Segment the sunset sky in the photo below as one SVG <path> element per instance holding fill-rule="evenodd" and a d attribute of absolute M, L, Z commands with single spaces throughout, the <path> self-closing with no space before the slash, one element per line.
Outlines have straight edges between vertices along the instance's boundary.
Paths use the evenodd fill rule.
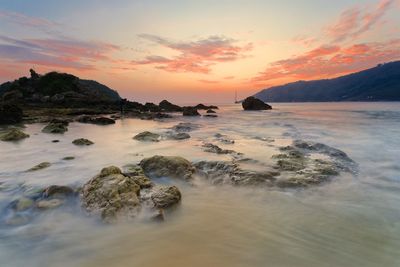
<path fill-rule="evenodd" d="M 239 98 L 253 94 L 264 88 L 298 80 L 306 80 L 332 77 L 372 67 L 379 63 L 400 59 L 400 0 L 357 1 L 345 0 L 326 1 L 306 0 L 289 1 L 213 0 L 189 1 L 158 0 L 130 1 L 117 0 L 111 1 L 90 0 L 86 1 L 18 1 L 0 0 L 0 83 L 26 75 L 32 66 L 40 73 L 54 70 L 71 73 L 82 78 L 93 79 L 119 91 L 121 95 L 132 100 L 157 102 L 165 98 L 178 103 L 191 102 L 232 102 L 237 89 Z"/>

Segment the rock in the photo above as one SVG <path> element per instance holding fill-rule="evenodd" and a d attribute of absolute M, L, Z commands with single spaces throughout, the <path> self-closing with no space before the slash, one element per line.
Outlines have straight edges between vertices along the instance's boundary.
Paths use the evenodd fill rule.
<path fill-rule="evenodd" d="M 228 184 L 240 186 L 256 186 L 260 185 L 267 186 L 273 186 L 279 173 L 275 171 L 269 171 L 259 172 L 241 169 L 237 164 L 233 162 L 215 161 L 201 161 L 194 164 L 199 175 L 205 177 L 209 180 L 214 184 Z"/>
<path fill-rule="evenodd" d="M 36 207 L 39 209 L 47 210 L 48 209 L 53 209 L 59 207 L 64 204 L 64 201 L 60 199 L 54 198 L 55 199 L 44 200 L 40 200 L 36 203 Z"/>
<path fill-rule="evenodd" d="M 135 183 L 139 185 L 141 189 L 146 188 L 150 188 L 154 185 L 152 181 L 145 175 L 143 169 L 138 165 L 130 165 L 124 175 L 129 176 L 135 181 Z"/>
<path fill-rule="evenodd" d="M 194 107 L 195 108 L 199 110 L 207 110 L 218 109 L 218 107 L 216 106 L 212 106 L 214 105 L 207 106 L 203 104 L 199 104 Z"/>
<path fill-rule="evenodd" d="M 67 186 L 52 185 L 48 187 L 43 191 L 43 197 L 45 198 L 49 198 L 53 197 L 58 198 L 62 198 L 69 197 L 74 195 L 74 190 L 71 188 Z"/>
<path fill-rule="evenodd" d="M 51 163 L 47 162 L 43 162 L 27 170 L 27 172 L 37 171 L 48 167 L 51 166 Z"/>
<path fill-rule="evenodd" d="M 30 222 L 30 217 L 24 214 L 16 213 L 15 214 L 11 214 L 13 215 L 5 219 L 5 224 L 11 226 L 17 226 L 24 225 Z"/>
<path fill-rule="evenodd" d="M 156 104 L 147 102 L 144 106 L 147 111 L 154 112 L 160 112 L 161 110 L 161 108 L 157 105 Z"/>
<path fill-rule="evenodd" d="M 181 157 L 177 156 L 159 156 L 157 155 L 152 157 L 143 159 L 139 164 L 142 168 L 145 174 L 151 177 L 159 178 L 164 177 L 176 178 L 181 179 L 187 180 L 192 178 L 192 174 L 193 174 L 195 170 L 191 163 L 187 160 Z"/>
<path fill-rule="evenodd" d="M 180 140 L 189 139 L 191 137 L 188 133 L 180 132 L 177 133 L 173 132 L 169 132 L 167 135 L 168 138 L 171 139 L 176 140 Z"/>
<path fill-rule="evenodd" d="M 231 150 L 229 150 L 223 149 L 216 145 L 210 143 L 206 143 L 201 146 L 205 148 L 204 151 L 207 152 L 219 154 L 231 154 L 236 153 L 235 151 Z"/>
<path fill-rule="evenodd" d="M 0 136 L 0 140 L 3 141 L 18 141 L 29 137 L 29 135 L 24 133 L 24 132 L 17 128 L 12 128 L 8 129 L 5 133 L 1 133 Z"/>
<path fill-rule="evenodd" d="M 85 115 L 78 118 L 77 121 L 82 123 L 86 123 L 100 125 L 106 125 L 115 124 L 115 120 L 110 118 L 104 117 L 93 117 Z"/>
<path fill-rule="evenodd" d="M 209 109 L 205 112 L 208 113 L 217 113 L 214 111 L 215 110 Z"/>
<path fill-rule="evenodd" d="M 67 126 L 68 126 L 68 122 L 65 122 L 51 121 L 49 124 L 42 129 L 42 132 L 47 133 L 58 134 L 62 134 L 69 130 L 68 129 Z"/>
<path fill-rule="evenodd" d="M 242 103 L 242 106 L 244 110 L 269 110 L 273 108 L 271 106 L 256 98 L 252 96 L 251 97 L 247 97 Z"/>
<path fill-rule="evenodd" d="M 153 142 L 159 142 L 161 137 L 159 134 L 154 133 L 147 131 L 140 133 L 134 136 L 133 139 L 140 141 Z"/>
<path fill-rule="evenodd" d="M 52 143 L 57 143 L 61 141 L 58 140 L 52 140 Z"/>
<path fill-rule="evenodd" d="M 177 187 L 175 186 L 164 186 L 162 187 L 161 187 L 151 195 L 151 199 L 153 202 L 155 207 L 158 208 L 168 208 L 180 202 L 181 198 L 181 193 Z"/>
<path fill-rule="evenodd" d="M 166 100 L 164 100 L 159 103 L 159 107 L 164 111 L 169 112 L 181 112 L 183 111 L 182 107 L 173 104 Z"/>
<path fill-rule="evenodd" d="M 234 140 L 230 139 L 225 135 L 223 135 L 219 133 L 218 133 L 214 135 L 217 139 L 219 141 L 224 144 L 234 144 L 235 142 Z"/>
<path fill-rule="evenodd" d="M 14 124 L 19 123 L 22 121 L 23 115 L 22 108 L 21 110 L 18 106 L 9 104 L 3 104 L 5 105 L 0 105 L 0 125 L 5 124 Z"/>
<path fill-rule="evenodd" d="M 140 186 L 130 177 L 122 174 L 121 170 L 114 166 L 103 168 L 100 174 L 94 177 L 83 186 L 81 193 L 82 206 L 90 213 L 99 213 L 104 221 L 111 222 L 121 216 L 126 217 L 132 217 L 136 215 L 140 209 L 140 203 L 139 198 Z"/>
<path fill-rule="evenodd" d="M 204 117 L 215 118 L 219 116 L 215 114 L 206 114 L 202 116 Z"/>
<path fill-rule="evenodd" d="M 65 157 L 61 160 L 68 160 L 66 161 L 73 160 L 76 158 L 72 156 L 68 156 L 66 157 Z"/>
<path fill-rule="evenodd" d="M 72 141 L 73 144 L 79 146 L 87 146 L 92 145 L 95 143 L 87 139 L 83 138 L 78 138 L 80 139 L 76 139 Z"/>
<path fill-rule="evenodd" d="M 199 128 L 199 125 L 191 123 L 180 123 L 176 125 L 171 128 L 177 132 L 190 132 Z"/>
<path fill-rule="evenodd" d="M 24 197 L 22 197 L 18 199 L 13 204 L 13 209 L 14 207 L 15 211 L 24 211 L 29 209 L 33 207 L 34 205 L 34 201 L 30 198 Z"/>
<path fill-rule="evenodd" d="M 200 116 L 200 115 L 196 108 L 190 107 L 184 107 L 183 110 L 183 116 Z"/>

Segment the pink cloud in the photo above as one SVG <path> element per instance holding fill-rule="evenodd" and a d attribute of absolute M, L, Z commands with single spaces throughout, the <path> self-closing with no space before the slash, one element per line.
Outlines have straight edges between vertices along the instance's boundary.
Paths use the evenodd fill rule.
<path fill-rule="evenodd" d="M 278 81 L 284 80 L 287 82 L 298 80 L 309 80 L 314 79 L 329 78 L 357 71 L 371 67 L 379 63 L 400 59 L 400 38 L 385 42 L 379 42 L 356 44 L 344 47 L 334 46 L 324 46 L 305 53 L 305 54 L 274 62 L 262 72 L 250 80 L 253 84 L 267 83 L 278 83 Z"/>
<path fill-rule="evenodd" d="M 350 8 L 344 11 L 336 22 L 326 27 L 325 32 L 334 42 L 340 42 L 350 38 L 354 39 L 367 32 L 380 22 L 388 10 L 392 7 L 396 0 L 381 0 L 375 8 L 371 10 L 358 6 Z"/>
<path fill-rule="evenodd" d="M 229 38 L 218 36 L 213 36 L 195 41 L 189 42 L 174 42 L 158 36 L 146 34 L 141 34 L 139 37 L 156 43 L 162 46 L 179 52 L 179 55 L 172 58 L 168 58 L 161 56 L 154 55 L 146 57 L 144 60 L 136 60 L 132 61 L 132 64 L 137 65 L 155 65 L 155 68 L 162 69 L 171 72 L 186 72 L 209 73 L 212 65 L 217 64 L 215 63 L 234 61 L 244 57 L 244 53 L 252 49 L 252 44 L 250 43 L 244 46 L 240 46 L 234 45 L 235 40 Z"/>
<path fill-rule="evenodd" d="M 197 80 L 200 82 L 210 84 L 215 84 L 219 83 L 219 81 L 211 80 L 199 79 L 201 80 Z"/>

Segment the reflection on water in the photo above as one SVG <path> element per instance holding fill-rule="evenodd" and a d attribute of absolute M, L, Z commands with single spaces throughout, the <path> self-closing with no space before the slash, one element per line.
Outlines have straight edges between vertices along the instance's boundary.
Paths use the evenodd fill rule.
<path fill-rule="evenodd" d="M 341 149 L 359 164 L 360 171 L 357 176 L 341 175 L 328 184 L 306 190 L 284 191 L 273 189 L 240 188 L 227 186 L 213 186 L 199 179 L 194 187 L 179 185 L 183 193 L 182 202 L 177 209 L 167 214 L 165 223 L 150 223 L 139 218 L 133 222 L 106 226 L 82 213 L 78 204 L 43 213 L 28 224 L 20 227 L 0 227 L 0 266 L 400 266 L 400 171 L 398 157 L 400 150 L 400 103 L 317 103 L 312 104 L 274 104 L 274 110 L 265 112 L 244 112 L 237 106 L 225 106 L 220 109 L 218 118 L 176 118 L 160 122 L 126 119 L 110 126 L 101 126 L 72 123 L 66 135 L 58 136 L 40 133 L 43 124 L 28 125 L 26 131 L 31 137 L 17 144 L 0 142 L 0 179 L 1 183 L 0 202 L 1 210 L 20 194 L 20 187 L 38 187 L 53 184 L 82 184 L 96 174 L 102 167 L 110 165 L 123 166 L 155 154 L 183 156 L 193 161 L 230 159 L 230 155 L 219 155 L 203 152 L 201 146 L 204 141 L 215 143 L 222 147 L 244 153 L 245 157 L 267 163 L 280 146 L 288 145 L 294 139 L 313 140 Z M 192 139 L 180 141 L 165 140 L 157 143 L 141 143 L 132 139 L 135 134 L 146 130 L 161 133 L 181 121 L 191 121 L 202 126 L 191 133 Z M 43 161 L 50 161 L 53 166 L 41 171 L 27 174 L 23 171 Z M 79 147 L 71 145 L 72 140 L 79 137 L 88 138 L 96 143 L 92 147 Z M 214 138 L 215 133 L 221 133 L 234 140 L 235 144 L 221 144 Z M 76 160 L 62 161 L 65 156 L 74 156 Z M 59 139 L 60 143 L 52 143 L 52 139 Z"/>

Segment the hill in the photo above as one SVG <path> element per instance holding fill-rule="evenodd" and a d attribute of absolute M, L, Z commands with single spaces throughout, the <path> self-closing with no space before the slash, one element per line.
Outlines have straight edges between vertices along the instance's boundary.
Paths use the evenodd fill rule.
<path fill-rule="evenodd" d="M 390 62 L 391 63 L 382 64 L 370 69 L 347 75 L 331 79 L 307 81 L 299 81 L 285 85 L 277 86 L 265 89 L 255 94 L 254 96 L 264 101 L 273 102 L 316 102 L 339 101 L 400 101 L 400 61 Z"/>

